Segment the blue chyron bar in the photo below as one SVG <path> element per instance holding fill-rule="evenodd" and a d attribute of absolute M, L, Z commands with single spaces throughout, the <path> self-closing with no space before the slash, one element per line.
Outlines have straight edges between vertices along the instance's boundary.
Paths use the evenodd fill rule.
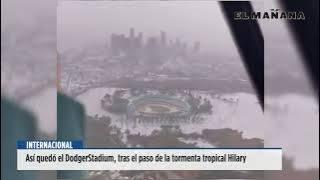
<path fill-rule="evenodd" d="M 79 103 L 67 96 L 60 93 L 58 93 L 57 96 L 57 139 L 62 141 L 75 140 L 84 140 L 84 130 L 85 114 L 84 107 Z M 83 171 L 58 171 L 57 174 L 57 179 L 76 179 L 78 180 L 85 179 L 85 172 Z"/>
<path fill-rule="evenodd" d="M 220 4 L 223 12 L 225 16 L 234 39 L 237 47 L 239 51 L 249 76 L 257 94 L 260 105 L 264 110 L 264 39 L 260 28 L 257 20 L 244 21 L 234 20 L 234 12 L 247 12 L 249 15 L 253 10 L 251 3 L 248 1 L 221 1 Z"/>
<path fill-rule="evenodd" d="M 43 140 L 27 141 L 23 141 L 19 140 L 18 142 L 17 140 L 17 149 L 83 149 L 83 142 L 81 141 L 65 141 L 47 140 Z"/>
<path fill-rule="evenodd" d="M 34 116 L 30 112 L 26 111 L 16 104 L 5 98 L 1 96 L 1 180 L 33 180 L 37 179 L 36 171 L 17 171 L 17 157 L 16 144 L 18 140 L 34 140 L 36 135 L 37 129 L 35 124 L 35 120 Z"/>

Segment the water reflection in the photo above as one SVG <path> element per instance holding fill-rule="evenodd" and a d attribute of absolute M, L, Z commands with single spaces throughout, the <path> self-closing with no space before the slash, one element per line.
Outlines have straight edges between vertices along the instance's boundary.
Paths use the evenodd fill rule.
<path fill-rule="evenodd" d="M 192 91 L 196 95 L 200 95 L 204 98 L 208 99 L 212 105 L 212 113 L 201 116 L 204 120 L 199 123 L 181 123 L 179 126 L 183 133 L 200 133 L 205 129 L 216 129 L 229 128 L 241 131 L 244 138 L 259 138 L 264 139 L 265 146 L 272 147 L 283 147 L 285 155 L 295 159 L 294 163 L 297 168 L 307 168 L 318 167 L 318 163 L 314 161 L 315 156 L 319 154 L 318 142 L 318 136 L 319 130 L 315 127 L 318 127 L 319 109 L 312 97 L 295 94 L 291 94 L 279 96 L 272 96 L 266 97 L 266 108 L 265 113 L 262 112 L 255 95 L 247 93 L 219 94 L 214 94 L 209 91 Z M 159 124 L 150 123 L 135 125 L 126 119 L 126 115 L 117 115 L 107 112 L 101 107 L 100 100 L 104 97 L 106 93 L 112 94 L 118 89 L 114 88 L 94 88 L 78 96 L 77 99 L 84 104 L 88 115 L 92 116 L 97 115 L 101 116 L 103 115 L 111 117 L 112 123 L 123 130 L 130 130 L 131 134 L 149 135 L 155 130 L 160 128 Z"/>

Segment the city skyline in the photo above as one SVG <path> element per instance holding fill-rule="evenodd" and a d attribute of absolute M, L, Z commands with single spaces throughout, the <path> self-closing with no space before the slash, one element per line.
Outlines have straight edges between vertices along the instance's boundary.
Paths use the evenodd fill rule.
<path fill-rule="evenodd" d="M 167 56 L 174 53 L 177 56 L 184 56 L 188 53 L 199 53 L 200 49 L 200 41 L 194 41 L 190 44 L 182 39 L 175 37 L 170 38 L 166 31 L 160 30 L 158 36 L 145 36 L 143 32 L 139 31 L 136 33 L 135 28 L 131 27 L 126 34 L 122 34 L 114 33 L 113 32 L 107 40 L 108 48 L 112 56 L 117 55 L 121 52 L 125 52 L 127 54 L 138 53 L 135 51 L 142 51 L 145 53 L 154 49 L 161 51 L 162 52 L 158 52 L 163 56 Z"/>
<path fill-rule="evenodd" d="M 201 42 L 201 49 L 204 51 L 219 54 L 228 54 L 228 56 L 239 57 L 239 56 L 229 30 L 217 2 L 162 2 L 119 2 L 105 1 L 103 2 L 63 2 L 59 3 L 58 9 L 57 13 L 58 17 L 57 21 L 58 49 L 61 52 L 67 51 L 71 49 L 78 49 L 85 48 L 92 45 L 103 46 L 106 40 L 112 33 L 127 34 L 129 28 L 134 27 L 145 34 L 145 36 L 154 36 L 159 34 L 159 31 L 165 31 L 170 33 L 170 37 L 176 37 L 190 42 L 196 40 Z M 116 16 L 117 20 L 113 20 Z"/>

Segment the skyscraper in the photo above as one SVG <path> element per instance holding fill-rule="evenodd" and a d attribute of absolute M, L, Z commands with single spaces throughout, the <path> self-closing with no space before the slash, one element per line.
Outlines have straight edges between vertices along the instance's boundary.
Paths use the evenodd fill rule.
<path fill-rule="evenodd" d="M 130 28 L 130 30 L 128 40 L 128 50 L 127 54 L 128 53 L 131 55 L 135 54 L 135 51 L 137 47 L 136 46 L 136 41 L 135 32 L 134 28 Z"/>
<path fill-rule="evenodd" d="M 161 47 L 166 47 L 167 39 L 167 37 L 166 32 L 162 31 L 161 32 Z"/>
<path fill-rule="evenodd" d="M 110 45 L 111 55 L 116 55 L 118 54 L 117 50 L 118 52 L 118 48 L 117 35 L 113 33 L 112 33 L 110 37 Z"/>
<path fill-rule="evenodd" d="M 135 32 L 134 28 L 130 28 L 130 37 L 129 37 L 131 42 L 133 42 L 133 41 L 135 37 Z"/>
<path fill-rule="evenodd" d="M 198 41 L 197 40 L 194 44 L 193 51 L 197 53 L 198 52 L 200 51 L 200 42 Z"/>
<path fill-rule="evenodd" d="M 139 48 L 143 47 L 143 33 L 141 32 L 138 33 L 137 42 L 137 47 Z"/>

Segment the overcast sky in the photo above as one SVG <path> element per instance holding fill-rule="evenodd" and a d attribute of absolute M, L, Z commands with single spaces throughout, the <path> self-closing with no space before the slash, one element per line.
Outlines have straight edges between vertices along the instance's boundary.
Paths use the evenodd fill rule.
<path fill-rule="evenodd" d="M 159 35 L 160 30 L 166 31 L 169 39 L 174 39 L 178 37 L 191 43 L 200 39 L 202 48 L 210 51 L 214 53 L 230 54 L 236 56 L 236 50 L 230 33 L 217 2 L 202 1 L 198 2 L 192 1 L 191 2 L 185 1 L 180 2 L 156 1 L 152 2 L 140 1 L 127 2 L 121 1 L 90 1 L 92 2 L 79 1 L 59 2 L 57 13 L 58 19 L 58 49 L 63 51 L 72 48 L 76 48 L 90 45 L 93 42 L 100 44 L 104 44 L 111 33 L 129 33 L 129 28 L 134 27 L 137 32 L 141 31 L 148 35 Z"/>

